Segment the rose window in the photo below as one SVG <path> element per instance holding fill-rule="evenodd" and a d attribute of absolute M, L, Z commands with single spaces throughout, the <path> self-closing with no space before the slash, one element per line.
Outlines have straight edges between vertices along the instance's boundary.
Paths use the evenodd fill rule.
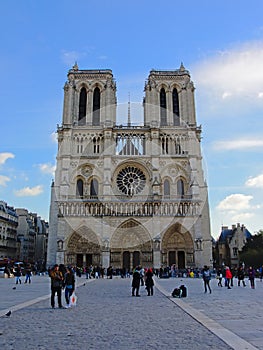
<path fill-rule="evenodd" d="M 141 170 L 136 167 L 132 166 L 127 166 L 120 171 L 117 176 L 117 185 L 119 190 L 126 195 L 131 196 L 132 196 L 139 193 L 144 189 L 146 181 L 146 178 L 144 174 Z"/>

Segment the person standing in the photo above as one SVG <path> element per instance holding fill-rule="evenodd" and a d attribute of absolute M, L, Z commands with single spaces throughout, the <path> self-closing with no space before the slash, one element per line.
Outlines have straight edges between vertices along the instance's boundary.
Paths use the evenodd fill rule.
<path fill-rule="evenodd" d="M 132 279 L 132 296 L 135 296 L 134 292 L 135 293 L 136 291 L 136 297 L 140 297 L 139 293 L 140 285 L 140 271 L 138 267 L 136 267 L 133 272 Z"/>
<path fill-rule="evenodd" d="M 255 271 L 253 267 L 251 265 L 248 270 L 248 276 L 252 290 L 253 289 L 255 288 Z"/>
<path fill-rule="evenodd" d="M 230 285 L 232 277 L 232 274 L 230 269 L 227 265 L 225 268 L 225 276 L 228 290 L 229 289 L 231 289 Z"/>
<path fill-rule="evenodd" d="M 149 269 L 148 269 L 145 275 L 146 279 L 145 281 L 146 289 L 148 293 L 148 296 L 152 296 L 153 294 L 153 288 L 154 284 L 153 277 L 153 272 L 151 268 Z"/>
<path fill-rule="evenodd" d="M 25 274 L 26 272 L 25 278 L 25 282 L 23 283 L 27 283 L 28 280 L 29 284 L 31 283 L 31 275 L 32 271 L 31 268 L 31 264 L 28 264 L 26 268 Z"/>
<path fill-rule="evenodd" d="M 18 284 L 18 281 L 21 285 L 21 279 L 22 273 L 20 265 L 18 264 L 14 271 L 14 274 L 16 278 L 15 283 Z"/>
<path fill-rule="evenodd" d="M 211 290 L 210 283 L 211 277 L 211 273 L 207 265 L 205 265 L 203 269 L 202 275 L 204 283 L 205 293 L 207 293 L 207 289 L 209 289 L 210 295 L 212 291 Z"/>
<path fill-rule="evenodd" d="M 242 265 L 240 265 L 237 272 L 238 282 L 238 286 L 240 286 L 240 285 L 241 280 L 244 288 L 246 285 L 244 280 L 245 276 L 244 269 Z"/>
<path fill-rule="evenodd" d="M 217 271 L 218 286 L 224 287 L 222 285 L 222 281 L 223 275 L 222 274 L 222 270 L 219 268 Z"/>
<path fill-rule="evenodd" d="M 61 271 L 60 272 L 59 267 L 56 263 L 50 273 L 51 283 L 51 306 L 54 310 L 55 306 L 55 296 L 57 293 L 58 304 L 59 308 L 63 308 L 61 298 L 63 283 L 63 275 Z"/>
<path fill-rule="evenodd" d="M 70 307 L 70 298 L 73 293 L 75 289 L 75 276 L 73 271 L 71 267 L 67 267 L 66 269 L 66 273 L 64 277 L 64 281 L 65 293 L 66 306 L 67 308 Z"/>

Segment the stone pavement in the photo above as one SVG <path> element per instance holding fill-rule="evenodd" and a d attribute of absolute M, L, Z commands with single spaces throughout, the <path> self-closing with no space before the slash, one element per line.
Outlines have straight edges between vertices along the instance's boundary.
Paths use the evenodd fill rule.
<path fill-rule="evenodd" d="M 6 350 L 37 349 L 41 350 L 70 349 L 129 349 L 181 349 L 186 350 L 194 348 L 195 350 L 216 349 L 263 349 L 262 320 L 262 302 L 263 283 L 257 282 L 255 291 L 249 288 L 235 287 L 231 290 L 216 286 L 216 280 L 212 281 L 213 294 L 203 294 L 202 279 L 156 279 L 154 296 L 148 297 L 144 288 L 141 288 L 141 298 L 131 297 L 131 279 L 112 278 L 114 279 L 87 280 L 83 277 L 77 279 L 78 283 L 77 291 L 78 303 L 76 307 L 69 309 L 59 309 L 51 310 L 50 305 L 50 282 L 47 276 L 34 276 L 31 286 L 23 284 L 15 286 L 14 279 L 0 279 L 0 348 Z M 170 298 L 171 289 L 185 283 L 188 289 L 188 297 L 183 299 Z M 13 312 L 10 317 L 4 316 L 9 309 Z"/>

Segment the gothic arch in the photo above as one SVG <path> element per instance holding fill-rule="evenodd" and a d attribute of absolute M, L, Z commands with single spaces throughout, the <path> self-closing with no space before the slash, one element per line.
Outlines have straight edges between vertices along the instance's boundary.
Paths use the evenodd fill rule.
<path fill-rule="evenodd" d="M 67 245 L 67 249 L 71 254 L 74 253 L 85 253 L 89 252 L 96 253 L 100 252 L 100 248 L 101 244 L 98 237 L 93 230 L 86 226 L 81 226 L 81 227 L 71 233 L 67 240 L 66 245 Z"/>
<path fill-rule="evenodd" d="M 111 249 L 132 250 L 152 250 L 152 242 L 151 237 L 147 230 L 137 221 L 133 219 L 129 219 L 119 226 L 114 233 L 111 239 L 110 243 Z"/>
<path fill-rule="evenodd" d="M 190 232 L 185 230 L 181 224 L 176 223 L 169 228 L 163 235 L 161 243 L 161 247 L 162 263 L 164 265 L 169 265 L 173 264 L 177 265 L 177 267 L 182 269 L 193 265 L 194 261 L 194 243 Z"/>

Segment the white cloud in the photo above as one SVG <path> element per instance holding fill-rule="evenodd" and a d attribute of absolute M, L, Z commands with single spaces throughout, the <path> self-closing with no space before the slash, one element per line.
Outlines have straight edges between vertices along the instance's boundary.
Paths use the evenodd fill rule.
<path fill-rule="evenodd" d="M 0 186 L 4 186 L 4 188 L 7 184 L 7 182 L 11 180 L 9 177 L 2 175 L 0 175 Z"/>
<path fill-rule="evenodd" d="M 217 209 L 220 211 L 229 211 L 229 210 L 234 213 L 243 210 L 247 210 L 252 208 L 250 204 L 250 202 L 253 198 L 253 196 L 241 194 L 233 194 L 228 196 L 224 199 L 218 204 Z"/>
<path fill-rule="evenodd" d="M 0 165 L 4 164 L 5 163 L 7 159 L 12 158 L 14 158 L 15 157 L 13 153 L 10 153 L 6 152 L 4 153 L 0 153 Z"/>
<path fill-rule="evenodd" d="M 262 98 L 263 74 L 263 41 L 253 41 L 237 46 L 225 51 L 218 52 L 213 56 L 198 64 L 192 71 L 195 76 L 195 82 L 201 88 L 207 89 L 211 92 L 213 91 L 219 98 L 223 99 L 237 96 Z"/>
<path fill-rule="evenodd" d="M 52 142 L 57 143 L 57 132 L 54 132 L 51 134 L 51 138 Z"/>
<path fill-rule="evenodd" d="M 39 164 L 39 167 L 42 173 L 47 174 L 49 174 L 54 175 L 55 173 L 56 166 L 54 165 L 49 164 L 51 163 L 45 163 L 43 164 Z"/>
<path fill-rule="evenodd" d="M 246 182 L 245 185 L 249 187 L 259 188 L 263 188 L 263 174 L 262 174 L 258 175 L 259 176 L 249 178 Z"/>
<path fill-rule="evenodd" d="M 34 187 L 26 187 L 19 190 L 14 191 L 15 196 L 20 197 L 32 196 L 36 196 L 42 193 L 43 193 L 43 187 L 42 185 L 38 185 Z"/>
<path fill-rule="evenodd" d="M 232 217 L 232 222 L 237 222 L 241 223 L 239 222 L 245 223 L 243 222 L 248 222 L 248 220 L 256 216 L 255 215 L 254 213 L 247 213 L 241 212 L 243 213 L 239 213 L 233 216 Z"/>
<path fill-rule="evenodd" d="M 228 141 L 226 140 L 218 141 L 214 142 L 213 147 L 214 149 L 219 150 L 250 150 L 255 149 L 260 150 L 263 145 L 263 141 L 262 138 L 253 138 L 249 139 L 241 138 L 239 139 L 232 140 Z"/>

